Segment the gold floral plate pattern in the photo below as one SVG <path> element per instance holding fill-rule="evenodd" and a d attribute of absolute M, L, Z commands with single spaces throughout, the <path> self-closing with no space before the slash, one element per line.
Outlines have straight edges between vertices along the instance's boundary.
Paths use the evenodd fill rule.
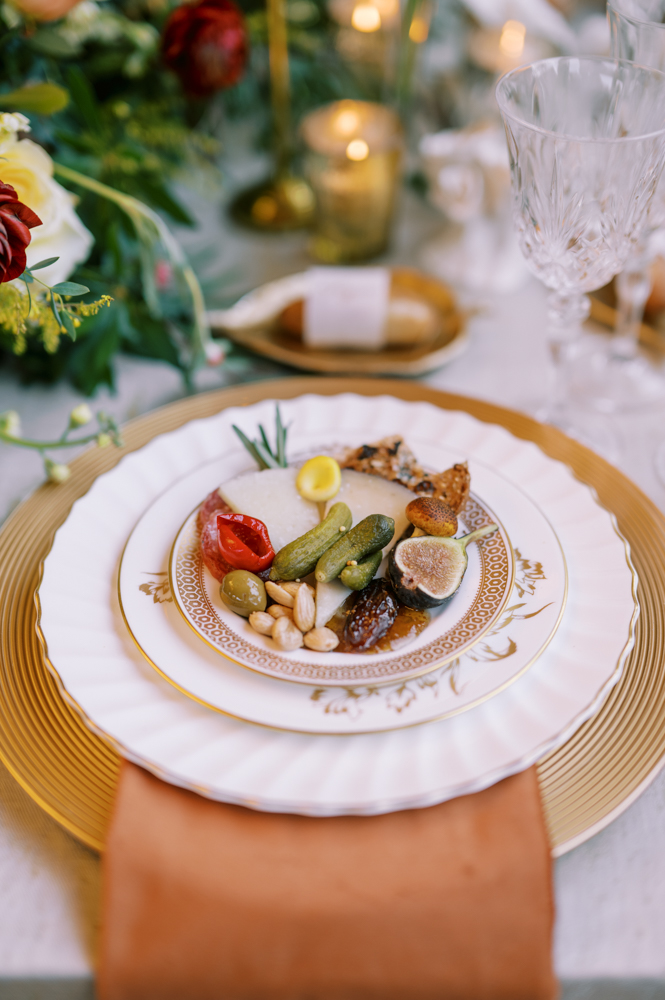
<path fill-rule="evenodd" d="M 615 513 L 619 527 L 629 541 L 639 578 L 640 619 L 637 624 L 635 645 L 620 681 L 599 710 L 566 744 L 542 760 L 538 766 L 543 798 L 554 854 L 562 853 L 600 829 L 631 802 L 656 774 L 664 752 L 665 675 L 661 668 L 665 631 L 662 609 L 665 598 L 665 520 L 656 507 L 628 479 L 590 451 L 556 431 L 518 414 L 489 404 L 401 382 L 337 379 L 291 379 L 215 392 L 188 399 L 129 423 L 125 430 L 126 452 L 140 447 L 156 435 L 231 405 L 244 405 L 267 397 L 292 398 L 308 391 L 331 395 L 351 389 L 369 396 L 388 393 L 407 400 L 427 400 L 441 407 L 464 410 L 477 418 L 502 425 L 518 437 L 536 442 L 547 455 L 570 465 L 580 479 L 595 488 L 601 502 Z M 116 465 L 122 453 L 92 449 L 74 462 L 72 479 L 62 486 L 44 485 L 15 511 L 5 524 L 0 537 L 0 757 L 19 783 L 52 816 L 88 845 L 102 850 L 118 775 L 119 758 L 99 737 L 90 732 L 61 695 L 56 680 L 47 672 L 36 631 L 35 591 L 39 578 L 39 567 L 49 549 L 56 529 L 66 518 L 73 502 L 88 490 L 98 475 Z"/>

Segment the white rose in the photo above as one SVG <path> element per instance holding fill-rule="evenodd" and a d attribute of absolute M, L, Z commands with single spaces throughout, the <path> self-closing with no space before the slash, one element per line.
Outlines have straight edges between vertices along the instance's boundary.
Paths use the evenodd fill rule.
<path fill-rule="evenodd" d="M 53 161 L 42 147 L 28 139 L 13 141 L 4 141 L 0 159 L 0 180 L 11 185 L 16 189 L 19 199 L 39 216 L 43 224 L 31 230 L 32 239 L 27 249 L 27 264 L 31 266 L 46 258 L 58 256 L 60 260 L 38 272 L 39 279 L 50 285 L 66 280 L 77 265 L 88 258 L 94 239 L 74 211 L 75 198 L 53 178 Z"/>

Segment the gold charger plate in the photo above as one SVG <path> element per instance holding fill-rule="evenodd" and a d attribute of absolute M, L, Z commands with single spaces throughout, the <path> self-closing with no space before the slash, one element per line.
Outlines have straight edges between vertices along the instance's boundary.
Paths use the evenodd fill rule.
<path fill-rule="evenodd" d="M 63 485 L 44 484 L 9 517 L 0 534 L 0 758 L 31 797 L 68 830 L 91 847 L 102 851 L 118 776 L 120 758 L 101 738 L 89 731 L 61 696 L 56 681 L 46 669 L 36 634 L 35 592 L 41 565 L 59 525 L 64 522 L 74 501 L 88 490 L 97 476 L 116 465 L 123 453 L 141 447 L 153 437 L 194 419 L 208 416 L 227 406 L 250 404 L 267 397 L 290 398 L 306 392 L 333 394 L 349 390 L 371 395 L 390 394 L 408 400 L 424 400 L 445 408 L 464 410 L 479 419 L 501 425 L 520 438 L 536 442 L 546 454 L 571 466 L 578 477 L 595 488 L 601 502 L 616 514 L 619 527 L 628 540 L 639 579 L 640 614 L 635 644 L 621 679 L 599 711 L 565 745 L 543 759 L 537 767 L 554 855 L 562 854 L 606 825 L 649 783 L 665 752 L 665 671 L 661 668 L 665 646 L 665 517 L 635 485 L 605 461 L 551 427 L 544 426 L 520 414 L 469 398 L 437 392 L 421 385 L 388 380 L 291 378 L 228 389 L 189 398 L 130 422 L 124 430 L 125 449 L 92 449 L 72 463 L 73 477 Z"/>
<path fill-rule="evenodd" d="M 367 376 L 419 376 L 435 370 L 450 362 L 466 349 L 468 339 L 464 314 L 458 310 L 452 293 L 445 285 L 433 278 L 409 269 L 393 269 L 393 285 L 399 291 L 418 295 L 436 309 L 441 319 L 441 330 L 433 340 L 418 346 L 385 348 L 379 351 L 334 350 L 314 349 L 281 331 L 274 321 L 262 327 L 228 328 L 218 321 L 214 312 L 208 314 L 212 329 L 219 329 L 225 337 L 242 347 L 279 363 L 303 370 L 327 375 L 344 374 L 354 377 Z"/>

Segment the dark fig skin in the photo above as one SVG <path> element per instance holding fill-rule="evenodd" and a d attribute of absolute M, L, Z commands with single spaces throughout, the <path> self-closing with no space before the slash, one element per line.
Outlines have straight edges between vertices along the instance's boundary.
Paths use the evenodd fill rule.
<path fill-rule="evenodd" d="M 439 599 L 427 594 L 418 587 L 410 588 L 404 585 L 402 572 L 396 562 L 396 553 L 402 541 L 410 537 L 414 530 L 414 525 L 409 525 L 405 530 L 398 543 L 390 551 L 388 563 L 388 575 L 398 599 L 407 606 L 415 609 L 422 610 L 445 607 L 458 591 L 462 581 L 456 590 L 445 598 Z"/>

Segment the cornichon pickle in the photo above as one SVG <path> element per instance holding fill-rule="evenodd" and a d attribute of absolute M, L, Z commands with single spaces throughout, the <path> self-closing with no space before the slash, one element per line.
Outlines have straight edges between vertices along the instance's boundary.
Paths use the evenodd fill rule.
<path fill-rule="evenodd" d="M 342 502 L 337 502 L 331 508 L 325 519 L 312 529 L 278 551 L 273 561 L 270 576 L 270 580 L 293 580 L 301 578 L 312 572 L 321 557 L 340 537 L 340 528 L 345 532 L 352 527 L 352 515 L 348 506 Z"/>
<path fill-rule="evenodd" d="M 316 565 L 315 576 L 318 582 L 328 582 L 338 577 L 350 561 L 358 562 L 366 556 L 387 545 L 392 540 L 396 525 L 392 518 L 379 514 L 373 514 L 365 518 L 357 525 L 349 531 L 321 556 Z"/>
<path fill-rule="evenodd" d="M 248 617 L 252 612 L 265 610 L 267 602 L 266 590 L 263 582 L 257 575 L 245 570 L 233 570 L 225 575 L 220 588 L 220 597 L 228 608 L 241 616 Z"/>
<path fill-rule="evenodd" d="M 369 555 L 359 562 L 354 566 L 346 566 L 340 575 L 341 582 L 347 587 L 353 590 L 359 591 L 365 588 L 373 578 L 378 569 L 382 559 L 383 554 L 380 548 L 377 551 Z"/>

